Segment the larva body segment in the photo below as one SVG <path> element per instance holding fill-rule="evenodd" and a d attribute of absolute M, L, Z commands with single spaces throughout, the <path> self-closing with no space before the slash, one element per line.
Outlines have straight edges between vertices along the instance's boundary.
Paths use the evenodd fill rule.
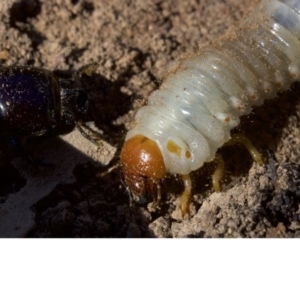
<path fill-rule="evenodd" d="M 254 106 L 261 105 L 265 99 L 271 99 L 280 91 L 286 90 L 295 81 L 300 80 L 300 2 L 296 0 L 263 0 L 242 24 L 234 34 L 210 47 L 200 49 L 198 53 L 182 61 L 176 71 L 168 76 L 159 89 L 153 92 L 149 97 L 147 106 L 141 108 L 136 114 L 135 125 L 127 134 L 126 141 L 141 135 L 155 142 L 162 155 L 166 171 L 173 174 L 187 174 L 199 168 L 206 162 L 212 161 L 215 157 L 217 149 L 230 140 L 230 131 L 239 124 L 241 115 L 249 114 Z M 144 176 L 143 171 L 128 166 L 125 159 L 121 156 L 125 174 L 132 173 Z"/>

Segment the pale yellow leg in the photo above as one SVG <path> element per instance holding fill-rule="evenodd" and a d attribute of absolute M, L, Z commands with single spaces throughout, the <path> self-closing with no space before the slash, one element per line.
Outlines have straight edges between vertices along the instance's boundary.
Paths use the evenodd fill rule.
<path fill-rule="evenodd" d="M 237 143 L 243 144 L 246 148 L 252 157 L 254 161 L 261 165 L 265 164 L 264 163 L 262 155 L 261 155 L 251 141 L 242 134 L 234 134 L 233 136 L 232 134 L 231 140 L 224 145 L 229 145 Z"/>
<path fill-rule="evenodd" d="M 161 198 L 161 185 L 159 181 L 155 180 L 149 178 L 150 182 L 149 180 L 150 186 L 150 190 L 154 191 L 154 185 L 156 188 L 156 197 L 154 197 L 153 202 L 153 206 L 156 208 L 160 206 Z"/>
<path fill-rule="evenodd" d="M 221 190 L 220 182 L 223 176 L 225 166 L 224 161 L 221 156 L 221 155 L 217 153 L 216 156 L 215 160 L 217 164 L 217 166 L 212 176 L 212 184 L 215 191 L 216 192 L 220 192 Z"/>
<path fill-rule="evenodd" d="M 264 163 L 262 155 L 261 155 L 251 141 L 242 134 L 233 134 L 231 138 L 225 145 L 232 145 L 238 143 L 244 145 L 252 157 L 254 161 L 261 165 L 265 164 Z M 217 163 L 217 166 L 215 171 L 212 176 L 212 181 L 213 187 L 216 192 L 220 192 L 221 190 L 220 182 L 223 176 L 225 166 L 224 161 L 221 156 L 220 154 L 216 154 L 216 158 L 215 159 Z"/>
<path fill-rule="evenodd" d="M 184 184 L 184 191 L 180 199 L 180 207 L 182 214 L 182 216 L 185 216 L 187 214 L 189 214 L 189 207 L 191 195 L 192 186 L 192 182 L 191 178 L 189 174 L 185 174 L 187 175 L 182 175 L 182 177 Z"/>
<path fill-rule="evenodd" d="M 160 205 L 161 199 L 161 187 L 160 183 L 158 183 L 156 184 L 157 190 L 157 198 L 156 199 L 157 205 Z"/>

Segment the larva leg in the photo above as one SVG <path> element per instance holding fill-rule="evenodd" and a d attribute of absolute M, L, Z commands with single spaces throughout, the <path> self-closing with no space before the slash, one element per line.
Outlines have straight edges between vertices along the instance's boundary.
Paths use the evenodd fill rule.
<path fill-rule="evenodd" d="M 189 174 L 184 174 L 186 175 L 182 175 L 182 177 L 184 184 L 184 191 L 182 195 L 181 196 L 180 203 L 180 207 L 182 214 L 182 216 L 186 216 L 184 215 L 189 214 L 189 207 L 191 194 L 192 186 L 192 182 L 191 178 Z"/>
<path fill-rule="evenodd" d="M 157 197 L 156 201 L 159 206 L 161 199 L 161 187 L 160 183 L 157 183 Z"/>
<path fill-rule="evenodd" d="M 154 200 L 154 206 L 155 208 L 160 206 L 161 198 L 161 186 L 159 182 L 155 180 L 150 180 L 150 190 L 154 191 L 155 190 L 156 190 L 156 196 Z M 154 187 L 155 185 L 155 188 Z"/>
<path fill-rule="evenodd" d="M 220 192 L 221 190 L 220 182 L 223 176 L 225 166 L 224 161 L 221 155 L 217 153 L 216 156 L 215 160 L 217 164 L 217 166 L 212 176 L 212 184 L 215 191 L 216 192 Z"/>
<path fill-rule="evenodd" d="M 234 134 L 233 136 L 232 134 L 231 140 L 226 143 L 225 146 L 234 144 L 239 143 L 245 146 L 248 151 L 252 157 L 254 161 L 261 165 L 265 164 L 264 163 L 262 155 L 261 155 L 257 149 L 248 138 L 247 138 L 242 134 Z"/>

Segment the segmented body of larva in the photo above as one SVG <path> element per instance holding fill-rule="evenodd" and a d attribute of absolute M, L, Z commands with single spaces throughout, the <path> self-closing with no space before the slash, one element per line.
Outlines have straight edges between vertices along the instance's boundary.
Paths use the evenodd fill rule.
<path fill-rule="evenodd" d="M 210 47 L 202 48 L 194 55 L 182 61 L 177 69 L 165 79 L 159 90 L 154 91 L 149 97 L 147 106 L 141 108 L 137 113 L 135 119 L 135 125 L 128 133 L 121 154 L 121 160 L 125 181 L 133 193 L 140 195 L 150 186 L 150 188 L 168 173 L 182 175 L 185 183 L 185 191 L 183 196 L 182 211 L 186 212 L 191 189 L 191 182 L 189 173 L 200 168 L 205 162 L 209 162 L 215 159 L 217 149 L 223 145 L 231 139 L 230 131 L 240 123 L 240 116 L 249 114 L 254 106 L 260 106 L 265 99 L 272 99 L 278 92 L 288 89 L 293 82 L 300 80 L 300 0 L 263 0 L 242 24 L 236 32 Z"/>

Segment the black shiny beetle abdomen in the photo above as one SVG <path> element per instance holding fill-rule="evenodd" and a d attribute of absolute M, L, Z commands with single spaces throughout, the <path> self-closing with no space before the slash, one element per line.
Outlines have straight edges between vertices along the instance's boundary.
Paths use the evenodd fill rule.
<path fill-rule="evenodd" d="M 25 66 L 17 66 L 13 67 L 0 67 L 0 131 L 11 137 L 16 138 L 24 136 L 38 136 L 57 128 L 65 124 L 76 125 L 79 120 L 86 114 L 88 103 L 88 99 L 86 94 L 82 89 L 70 88 L 71 84 L 74 80 L 59 79 L 53 72 L 40 68 Z"/>

